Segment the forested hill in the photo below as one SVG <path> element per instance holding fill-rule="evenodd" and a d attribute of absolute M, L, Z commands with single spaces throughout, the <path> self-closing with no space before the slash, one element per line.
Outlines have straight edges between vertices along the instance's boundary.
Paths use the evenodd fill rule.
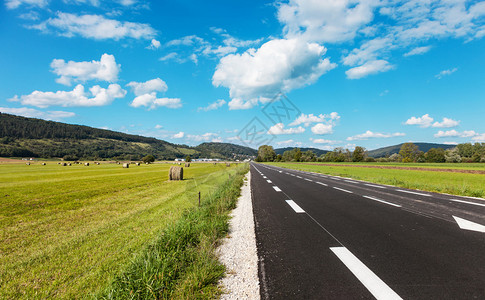
<path fill-rule="evenodd" d="M 0 157 L 37 157 L 48 158 L 59 157 L 67 159 L 104 159 L 137 160 L 148 154 L 152 154 L 158 159 L 171 159 L 184 157 L 189 154 L 192 158 L 204 157 L 226 159 L 243 159 L 250 156 L 255 155 L 256 151 L 246 147 L 231 144 L 219 143 L 207 143 L 194 147 L 174 144 L 154 138 L 128 134 L 114 131 L 83 126 L 23 117 L 8 114 L 0 113 Z"/>
<path fill-rule="evenodd" d="M 313 152 L 318 157 L 330 151 L 326 150 L 323 150 L 315 148 L 299 148 L 301 152 L 305 152 L 309 150 Z M 287 147 L 285 148 L 280 148 L 274 149 L 276 154 L 281 154 L 281 155 L 286 151 L 290 151 L 297 147 Z"/>
<path fill-rule="evenodd" d="M 403 144 L 401 142 L 401 144 L 385 147 L 373 150 L 371 150 L 367 152 L 368 156 L 376 158 L 389 156 L 396 153 L 399 153 L 400 149 Z M 430 150 L 432 148 L 437 148 L 448 149 L 456 147 L 456 145 L 439 144 L 433 143 L 413 143 L 418 147 L 420 151 L 426 152 Z"/>

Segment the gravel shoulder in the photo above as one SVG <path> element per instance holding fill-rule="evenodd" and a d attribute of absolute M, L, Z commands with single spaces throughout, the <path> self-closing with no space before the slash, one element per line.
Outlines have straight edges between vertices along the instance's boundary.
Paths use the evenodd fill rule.
<path fill-rule="evenodd" d="M 217 249 L 217 253 L 221 262 L 226 266 L 226 276 L 219 283 L 225 292 L 220 299 L 260 299 L 260 293 L 258 273 L 258 261 L 255 234 L 254 220 L 250 184 L 250 172 L 248 172 L 245 182 L 241 190 L 241 194 L 237 206 L 231 214 L 229 233 L 227 237 L 222 240 L 221 246 Z"/>

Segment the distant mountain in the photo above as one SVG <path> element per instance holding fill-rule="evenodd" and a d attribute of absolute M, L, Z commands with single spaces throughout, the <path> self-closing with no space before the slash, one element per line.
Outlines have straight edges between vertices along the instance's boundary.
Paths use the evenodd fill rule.
<path fill-rule="evenodd" d="M 304 152 L 309 150 L 316 154 L 317 157 L 330 151 L 324 150 L 323 150 L 315 148 L 298 148 L 303 152 Z M 288 147 L 284 148 L 280 148 L 274 149 L 276 153 L 277 154 L 281 154 L 281 155 L 286 151 L 288 151 L 299 147 Z"/>
<path fill-rule="evenodd" d="M 373 150 L 371 150 L 367 152 L 368 156 L 376 158 L 389 156 L 395 153 L 399 153 L 400 149 L 403 144 L 402 142 L 401 144 L 380 148 Z M 432 148 L 437 148 L 448 149 L 456 147 L 455 145 L 440 144 L 430 143 L 413 143 L 418 146 L 419 150 L 425 152 Z"/>
<path fill-rule="evenodd" d="M 242 146 L 224 143 L 205 143 L 195 147 L 184 145 L 173 144 L 159 139 L 128 134 L 114 131 L 38 119 L 22 117 L 8 114 L 0 113 L 0 157 L 40 157 L 44 158 L 63 157 L 67 159 L 103 159 L 138 160 L 151 153 L 158 159 L 168 159 L 181 158 L 189 155 L 193 158 L 245 159 L 256 155 L 256 150 Z"/>

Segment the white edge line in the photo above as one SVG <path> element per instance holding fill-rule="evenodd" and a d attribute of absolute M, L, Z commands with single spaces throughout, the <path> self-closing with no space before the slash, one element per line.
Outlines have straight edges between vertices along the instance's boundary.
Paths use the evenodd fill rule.
<path fill-rule="evenodd" d="M 463 203 L 474 205 L 481 206 L 485 207 L 485 204 L 478 203 L 461 200 L 455 199 L 448 199 L 448 201 L 451 201 Z"/>
<path fill-rule="evenodd" d="M 305 211 L 292 200 L 286 200 L 286 201 L 291 208 L 297 213 L 305 213 Z"/>
<path fill-rule="evenodd" d="M 369 196 L 362 196 L 365 198 L 376 201 L 386 204 L 397 207 L 403 207 L 400 205 L 392 203 L 376 198 Z"/>
<path fill-rule="evenodd" d="M 350 191 L 336 187 L 332 187 L 335 189 L 349 193 L 353 193 L 354 192 Z"/>
<path fill-rule="evenodd" d="M 398 189 L 396 191 L 408 193 L 413 194 L 424 196 L 431 197 L 431 195 L 429 194 L 420 193 L 411 191 L 404 190 Z"/>
<path fill-rule="evenodd" d="M 375 298 L 379 300 L 383 299 L 388 300 L 399 299 L 403 299 L 395 292 L 385 283 L 373 272 L 345 247 L 331 247 L 330 249 L 344 264 L 370 292 Z"/>
<path fill-rule="evenodd" d="M 272 187 L 276 190 L 274 191 L 281 192 L 282 191 L 279 187 L 275 186 Z"/>
<path fill-rule="evenodd" d="M 372 184 L 364 184 L 367 186 L 379 188 L 382 188 L 383 189 L 387 187 Z"/>

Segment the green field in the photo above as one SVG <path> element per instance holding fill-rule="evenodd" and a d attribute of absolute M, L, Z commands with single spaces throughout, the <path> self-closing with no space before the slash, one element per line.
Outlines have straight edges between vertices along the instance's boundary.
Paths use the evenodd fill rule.
<path fill-rule="evenodd" d="M 360 165 L 386 165 L 404 167 L 413 167 L 420 166 L 430 168 L 451 168 L 455 166 L 462 169 L 467 167 L 468 164 L 409 164 L 405 163 L 379 164 L 357 163 L 357 164 L 346 162 L 339 166 L 331 165 L 323 163 L 310 164 L 304 163 L 268 163 L 268 164 L 286 168 L 347 177 L 377 183 L 392 185 L 401 187 L 426 191 L 485 198 L 485 174 L 476 174 L 445 172 L 416 170 L 392 169 L 366 168 L 358 167 Z M 471 164 L 470 169 L 484 170 L 483 164 Z M 354 167 L 347 165 L 356 165 Z"/>
<path fill-rule="evenodd" d="M 106 287 L 134 258 L 169 225 L 179 219 L 185 209 L 197 206 L 197 192 L 201 191 L 202 201 L 209 198 L 214 191 L 236 173 L 236 167 L 227 168 L 224 164 L 192 164 L 190 168 L 184 168 L 185 181 L 173 182 L 168 181 L 168 170 L 172 164 L 132 165 L 127 170 L 116 164 L 61 166 L 49 161 L 45 167 L 37 163 L 29 166 L 22 164 L 0 164 L 0 171 L 0 288 L 1 298 L 13 299 L 22 298 L 81 298 Z"/>
<path fill-rule="evenodd" d="M 388 162 L 310 162 L 307 164 L 332 165 L 338 164 L 336 165 L 371 166 L 380 167 L 382 166 L 412 168 L 428 168 L 445 169 L 468 170 L 474 170 L 485 171 L 485 163 L 410 163 Z"/>

